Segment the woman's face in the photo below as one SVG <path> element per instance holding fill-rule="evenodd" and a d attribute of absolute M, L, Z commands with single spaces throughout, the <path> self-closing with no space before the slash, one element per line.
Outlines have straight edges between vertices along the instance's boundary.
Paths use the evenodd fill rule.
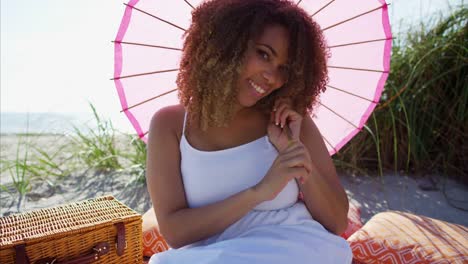
<path fill-rule="evenodd" d="M 272 25 L 266 27 L 258 38 L 249 42 L 241 72 L 237 82 L 237 86 L 239 90 L 238 95 L 238 101 L 240 108 L 253 106 L 261 99 L 267 96 L 275 90 L 280 88 L 287 80 L 288 76 L 288 66 L 286 65 L 288 58 L 289 38 L 289 34 L 286 28 L 280 25 Z"/>

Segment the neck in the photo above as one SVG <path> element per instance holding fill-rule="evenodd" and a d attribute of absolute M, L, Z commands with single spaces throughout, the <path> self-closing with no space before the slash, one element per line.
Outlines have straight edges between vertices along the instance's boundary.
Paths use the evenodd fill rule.
<path fill-rule="evenodd" d="M 251 114 L 257 111 L 257 110 L 256 106 L 246 107 L 242 106 L 239 104 L 235 104 L 234 106 L 233 115 L 234 119 L 241 118 L 243 117 L 253 115 Z"/>

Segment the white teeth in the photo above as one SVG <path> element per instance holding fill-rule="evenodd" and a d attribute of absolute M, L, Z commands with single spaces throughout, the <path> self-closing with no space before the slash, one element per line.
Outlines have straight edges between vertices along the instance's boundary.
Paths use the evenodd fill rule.
<path fill-rule="evenodd" d="M 264 90 L 253 82 L 252 80 L 249 80 L 249 82 L 255 90 L 261 94 L 265 93 L 265 90 Z"/>

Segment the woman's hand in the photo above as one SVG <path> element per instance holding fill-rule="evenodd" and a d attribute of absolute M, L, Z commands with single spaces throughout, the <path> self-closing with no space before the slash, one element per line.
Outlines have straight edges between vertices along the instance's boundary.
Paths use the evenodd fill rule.
<path fill-rule="evenodd" d="M 292 109 L 292 100 L 285 98 L 281 98 L 276 101 L 272 112 L 270 116 L 270 122 L 267 129 L 270 142 L 274 145 L 278 152 L 280 152 L 288 147 L 288 143 L 292 140 L 299 140 L 301 128 L 303 117 Z"/>
<path fill-rule="evenodd" d="M 294 178 L 303 183 L 308 179 L 313 165 L 312 165 L 309 153 L 305 146 L 299 140 L 292 140 L 289 146 L 285 148 L 282 152 L 280 152 L 265 176 L 254 188 L 261 197 L 261 201 L 266 201 L 273 200 L 284 188 L 290 180 Z"/>

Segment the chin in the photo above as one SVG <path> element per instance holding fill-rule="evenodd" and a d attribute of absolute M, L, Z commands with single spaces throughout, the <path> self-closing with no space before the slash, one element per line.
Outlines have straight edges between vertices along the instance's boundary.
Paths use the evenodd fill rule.
<path fill-rule="evenodd" d="M 250 103 L 239 101 L 238 104 L 240 108 L 249 108 L 255 106 L 257 102 L 256 101 L 254 102 L 248 102 Z"/>
<path fill-rule="evenodd" d="M 241 99 L 239 100 L 239 104 L 244 107 L 251 107 L 257 104 L 257 102 L 261 100 L 264 97 L 260 98 L 255 98 L 251 96 L 245 96 L 243 100 Z"/>

